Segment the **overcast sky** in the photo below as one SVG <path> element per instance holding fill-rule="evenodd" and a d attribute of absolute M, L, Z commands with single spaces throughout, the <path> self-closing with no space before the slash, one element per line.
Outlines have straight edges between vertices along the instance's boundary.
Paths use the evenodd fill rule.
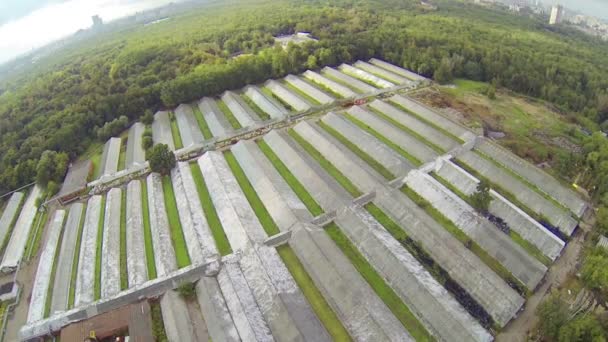
<path fill-rule="evenodd" d="M 174 0 L 0 0 L 0 64 L 40 46 L 69 35 L 81 29 L 90 27 L 92 23 L 91 16 L 100 15 L 104 21 L 107 21 L 132 14 L 139 11 L 160 6 L 172 2 L 178 2 Z"/>
<path fill-rule="evenodd" d="M 0 0 L 0 64 L 43 45 L 71 34 L 81 29 L 90 27 L 92 23 L 91 16 L 97 14 L 107 21 L 132 14 L 139 11 L 160 6 L 173 1 L 171 0 Z M 571 9 L 603 18 L 608 20 L 608 0 L 541 0 L 546 4 L 553 4 L 560 3 Z"/>

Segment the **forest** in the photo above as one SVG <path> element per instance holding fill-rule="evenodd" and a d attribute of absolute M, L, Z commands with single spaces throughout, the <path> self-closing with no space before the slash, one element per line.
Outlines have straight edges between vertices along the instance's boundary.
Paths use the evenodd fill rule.
<path fill-rule="evenodd" d="M 105 139 L 113 131 L 112 127 L 137 120 L 148 111 L 154 111 L 265 80 L 320 67 L 374 57 L 381 58 L 443 82 L 459 77 L 489 82 L 525 95 L 542 98 L 555 104 L 568 120 L 578 123 L 590 130 L 598 130 L 608 117 L 608 44 L 568 29 L 550 27 L 539 20 L 455 1 L 436 0 L 437 10 L 431 10 L 412 0 L 269 1 L 250 0 L 235 2 L 211 2 L 197 10 L 182 14 L 157 24 L 101 33 L 89 39 L 68 45 L 59 52 L 45 58 L 30 72 L 18 74 L 0 82 L 0 195 L 36 178 L 36 166 L 46 150 L 65 153 L 73 160 L 96 140 Z M 303 45 L 291 45 L 285 50 L 274 46 L 272 36 L 307 30 L 320 41 Z"/>

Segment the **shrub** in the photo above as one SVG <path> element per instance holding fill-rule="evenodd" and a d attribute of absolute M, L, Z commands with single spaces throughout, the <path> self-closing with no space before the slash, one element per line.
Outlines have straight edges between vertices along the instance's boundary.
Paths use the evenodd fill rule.
<path fill-rule="evenodd" d="M 170 150 L 166 144 L 158 144 L 147 151 L 147 160 L 149 161 L 152 172 L 157 172 L 162 175 L 166 175 L 170 173 L 171 169 L 176 166 L 176 161 L 174 153 Z"/>

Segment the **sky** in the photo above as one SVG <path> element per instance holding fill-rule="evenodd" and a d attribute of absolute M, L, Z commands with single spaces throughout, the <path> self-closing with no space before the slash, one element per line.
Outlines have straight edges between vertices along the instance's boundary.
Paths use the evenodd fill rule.
<path fill-rule="evenodd" d="M 161 6 L 173 1 L 171 0 L 0 0 L 0 64 L 32 50 L 69 35 L 81 29 L 87 28 L 92 25 L 91 15 L 99 15 L 105 21 L 127 16 L 143 10 Z"/>
<path fill-rule="evenodd" d="M 121 17 L 130 15 L 136 12 L 160 6 L 173 1 L 171 0 L 0 0 L 0 64 L 32 50 L 86 28 L 92 25 L 91 15 L 101 15 L 104 22 Z M 608 20 L 608 0 L 541 0 L 545 4 L 562 4 L 569 8 Z"/>

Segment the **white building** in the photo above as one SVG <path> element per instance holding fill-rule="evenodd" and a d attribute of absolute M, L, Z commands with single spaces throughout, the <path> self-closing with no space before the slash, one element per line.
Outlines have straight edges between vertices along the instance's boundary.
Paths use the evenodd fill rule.
<path fill-rule="evenodd" d="M 552 25 L 558 24 L 562 22 L 564 15 L 564 8 L 560 5 L 556 5 L 552 7 L 550 19 L 549 24 Z"/>

